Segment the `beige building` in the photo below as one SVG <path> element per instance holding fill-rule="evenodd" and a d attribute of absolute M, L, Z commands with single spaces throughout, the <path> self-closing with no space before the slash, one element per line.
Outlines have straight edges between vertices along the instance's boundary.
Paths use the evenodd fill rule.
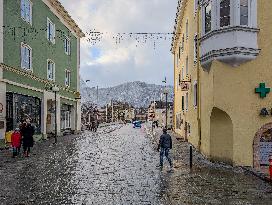
<path fill-rule="evenodd" d="M 151 121 L 156 121 L 158 122 L 158 126 L 163 127 L 165 127 L 166 123 L 166 111 L 165 107 L 166 103 L 161 101 L 154 101 L 149 105 L 148 112 L 148 120 Z M 173 104 L 172 102 L 168 102 L 167 104 L 168 108 L 167 113 L 167 126 L 168 128 L 172 128 L 173 126 Z"/>
<path fill-rule="evenodd" d="M 267 170 L 268 158 L 272 153 L 272 124 L 271 107 L 272 95 L 270 91 L 272 75 L 269 66 L 272 62 L 270 55 L 272 44 L 272 26 L 271 22 L 272 16 L 272 5 L 270 0 L 200 0 L 198 6 L 198 0 L 180 0 L 178 4 L 174 38 L 172 44 L 172 51 L 174 55 L 175 91 L 174 114 L 175 118 L 175 131 L 182 137 L 186 139 L 212 160 L 222 161 L 235 165 L 252 166 L 258 170 Z"/>

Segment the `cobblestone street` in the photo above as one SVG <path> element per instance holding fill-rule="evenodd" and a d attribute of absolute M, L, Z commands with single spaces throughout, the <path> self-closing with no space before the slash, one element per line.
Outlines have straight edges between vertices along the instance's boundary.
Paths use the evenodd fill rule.
<path fill-rule="evenodd" d="M 172 154 L 174 161 L 174 171 L 170 172 L 166 161 L 163 171 L 159 170 L 159 155 L 153 140 L 146 133 L 145 128 L 139 129 L 133 129 L 131 125 L 124 126 L 118 125 L 113 127 L 100 128 L 97 133 L 86 132 L 80 136 L 68 136 L 60 138 L 57 145 L 53 145 L 51 140 L 36 144 L 30 158 L 22 158 L 12 159 L 7 151 L 2 151 L 0 157 L 0 182 L 1 186 L 0 193 L 0 203 L 5 205 L 56 204 L 77 204 L 81 205 L 98 204 L 177 204 L 201 204 L 271 204 L 272 198 L 272 186 L 238 168 L 233 168 L 210 163 L 196 156 L 193 170 L 188 169 L 188 144 L 174 140 L 174 147 Z"/>

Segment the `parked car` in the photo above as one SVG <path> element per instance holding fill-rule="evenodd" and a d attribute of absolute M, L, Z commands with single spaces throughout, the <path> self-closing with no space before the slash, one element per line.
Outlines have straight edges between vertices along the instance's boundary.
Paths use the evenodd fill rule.
<path fill-rule="evenodd" d="M 133 128 L 141 128 L 141 122 L 139 121 L 134 121 L 133 124 Z"/>

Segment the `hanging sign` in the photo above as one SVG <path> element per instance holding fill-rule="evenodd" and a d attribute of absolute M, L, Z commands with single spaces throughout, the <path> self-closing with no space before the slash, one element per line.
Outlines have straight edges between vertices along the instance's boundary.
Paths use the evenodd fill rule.
<path fill-rule="evenodd" d="M 184 91 L 188 91 L 189 89 L 189 84 L 187 83 L 182 82 L 180 86 L 181 86 L 181 90 Z"/>

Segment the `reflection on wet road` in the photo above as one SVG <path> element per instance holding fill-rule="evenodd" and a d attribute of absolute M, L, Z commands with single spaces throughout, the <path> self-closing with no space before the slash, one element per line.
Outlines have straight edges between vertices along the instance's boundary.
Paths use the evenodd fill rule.
<path fill-rule="evenodd" d="M 130 125 L 102 128 L 96 133 L 87 132 L 79 136 L 60 138 L 58 145 L 53 145 L 50 141 L 37 145 L 31 158 L 8 159 L 0 163 L 1 184 L 0 197 L 0 204 L 36 204 L 70 204 L 88 205 L 93 204 L 157 204 L 265 204 L 271 204 L 272 196 L 272 189 L 270 185 L 248 174 L 227 169 L 205 166 L 197 166 L 192 170 L 188 169 L 183 156 L 184 145 L 176 143 L 174 153 L 180 152 L 175 158 L 176 167 L 174 172 L 168 172 L 168 163 L 161 172 L 159 168 L 159 154 L 147 136 L 144 129 L 133 129 Z"/>

